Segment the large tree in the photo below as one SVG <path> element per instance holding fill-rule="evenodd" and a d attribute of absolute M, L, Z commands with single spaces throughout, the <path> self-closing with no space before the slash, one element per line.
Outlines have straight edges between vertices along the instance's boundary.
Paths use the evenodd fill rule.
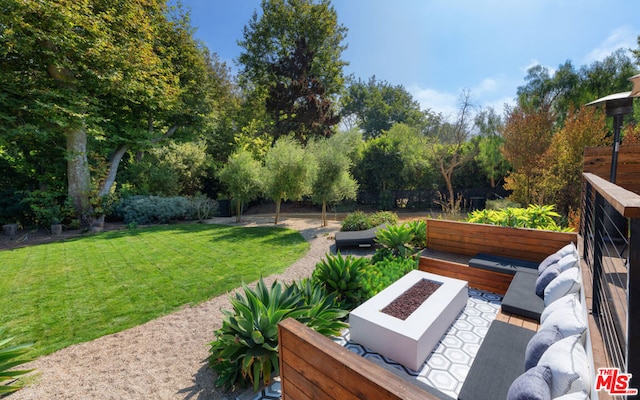
<path fill-rule="evenodd" d="M 507 110 L 507 115 L 504 134 L 503 154 L 514 169 L 506 179 L 506 188 L 513 191 L 511 196 L 514 201 L 527 205 L 532 203 L 541 204 L 544 199 L 544 192 L 542 179 L 545 165 L 545 155 L 551 143 L 553 135 L 553 126 L 554 120 L 551 113 L 547 107 L 527 112 L 521 108 L 517 107 Z"/>
<path fill-rule="evenodd" d="M 445 198 L 442 204 L 447 212 L 457 212 L 459 207 L 459 203 L 456 197 L 453 185 L 453 176 L 457 169 L 467 161 L 473 158 L 473 153 L 469 151 L 468 140 L 471 129 L 471 113 L 472 105 L 470 93 L 465 91 L 460 94 L 458 105 L 458 112 L 454 122 L 445 122 L 439 125 L 436 129 L 436 135 L 432 137 L 429 146 L 432 159 L 436 169 L 440 172 L 444 180 L 447 191 Z"/>
<path fill-rule="evenodd" d="M 306 151 L 313 162 L 313 166 L 311 176 L 311 197 L 317 203 L 322 205 L 322 210 L 321 217 L 323 226 L 327 226 L 327 219 L 326 215 L 327 207 L 327 203 L 356 198 L 357 184 L 349 171 L 351 162 L 348 154 L 350 149 L 342 146 L 342 140 L 336 136 L 329 138 L 314 139 L 306 146 Z"/>
<path fill-rule="evenodd" d="M 583 183 L 582 174 L 584 163 L 584 148 L 588 146 L 595 146 L 610 145 L 611 140 L 606 138 L 607 132 L 604 113 L 592 107 L 573 108 L 568 113 L 563 127 L 553 137 L 545 158 L 544 189 L 546 203 L 556 204 L 558 210 L 565 215 L 580 208 L 580 197 Z"/>
<path fill-rule="evenodd" d="M 504 124 L 501 117 L 497 114 L 493 108 L 489 107 L 480 111 L 474 118 L 474 123 L 480 134 L 474 140 L 478 148 L 475 158 L 486 175 L 490 182 L 492 188 L 496 187 L 499 180 L 505 176 L 508 171 L 509 166 L 503 155 L 501 150 L 504 140 L 502 135 L 504 128 Z"/>
<path fill-rule="evenodd" d="M 374 75 L 366 82 L 359 80 L 350 85 L 343 100 L 343 116 L 354 119 L 357 125 L 363 132 L 365 139 L 378 137 L 384 131 L 388 131 L 395 123 L 402 123 L 410 126 L 421 127 L 425 124 L 428 114 L 420 110 L 420 105 L 402 85 L 394 86 L 385 81 L 377 81 Z"/>
<path fill-rule="evenodd" d="M 176 134 L 181 127 L 202 124 L 212 111 L 212 83 L 216 78 L 207 49 L 193 38 L 188 16 L 160 1 L 98 0 L 93 1 L 55 0 L 30 1 L 24 0 L 6 0 L 0 14 L 0 55 L 3 59 L 0 75 L 6 89 L 0 97 L 2 143 L 8 143 L 16 156 L 28 158 L 31 144 L 37 144 L 45 163 L 52 160 L 55 167 L 66 161 L 66 186 L 83 224 L 90 224 L 93 217 L 92 199 L 97 199 L 111 192 L 121 158 L 130 150 L 138 151 Z M 30 161 L 57 174 L 61 173 L 35 160 Z M 100 176 L 92 176 L 91 170 L 96 167 Z"/>
<path fill-rule="evenodd" d="M 292 134 L 304 143 L 313 136 L 330 136 L 332 129 L 339 121 L 333 105 L 344 84 L 343 68 L 346 64 L 341 58 L 341 53 L 347 47 L 342 43 L 346 34 L 346 28 L 338 22 L 336 12 L 329 0 L 262 0 L 262 15 L 255 12 L 243 32 L 243 39 L 238 42 L 243 49 L 239 59 L 241 66 L 239 83 L 254 98 L 259 99 L 271 121 L 274 140 L 281 136 Z"/>

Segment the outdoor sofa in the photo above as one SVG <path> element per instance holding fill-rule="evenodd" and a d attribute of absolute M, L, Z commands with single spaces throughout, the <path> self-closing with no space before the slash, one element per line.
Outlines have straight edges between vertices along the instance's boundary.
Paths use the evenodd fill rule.
<path fill-rule="evenodd" d="M 335 234 L 335 239 L 336 249 L 339 250 L 346 247 L 373 247 L 376 243 L 376 234 L 379 229 L 384 229 L 387 224 L 382 224 L 380 225 L 366 230 L 356 231 L 340 231 Z"/>

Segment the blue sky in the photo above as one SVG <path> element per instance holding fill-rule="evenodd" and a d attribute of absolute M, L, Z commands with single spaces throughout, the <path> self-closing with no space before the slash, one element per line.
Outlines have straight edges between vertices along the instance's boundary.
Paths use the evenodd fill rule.
<path fill-rule="evenodd" d="M 457 101 L 463 90 L 469 90 L 474 103 L 479 107 L 492 106 L 501 114 L 505 103 L 512 104 L 518 86 L 523 85 L 527 69 L 537 64 L 549 67 L 551 71 L 569 59 L 576 68 L 602 59 L 618 48 L 637 48 L 637 38 L 640 33 L 640 1 L 634 0 L 332 0 L 340 23 L 348 28 L 346 40 L 348 47 L 342 58 L 349 63 L 344 72 L 365 80 L 373 75 L 394 85 L 402 84 L 423 107 L 450 116 L 455 114 Z M 235 62 L 241 50 L 236 44 L 255 9 L 260 13 L 260 0 L 182 0 L 183 5 L 192 11 L 192 24 L 197 27 L 196 36 L 235 71 Z"/>

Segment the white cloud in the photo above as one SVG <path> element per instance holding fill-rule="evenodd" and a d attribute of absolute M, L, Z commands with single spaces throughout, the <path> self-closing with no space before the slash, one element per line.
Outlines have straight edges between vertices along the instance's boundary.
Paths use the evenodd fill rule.
<path fill-rule="evenodd" d="M 433 89 L 425 88 L 421 88 L 416 85 L 411 85 L 407 90 L 411 93 L 414 99 L 418 101 L 423 110 L 430 110 L 437 113 L 440 113 L 444 116 L 452 116 L 456 114 L 457 108 L 458 94 L 454 94 L 446 92 L 441 92 Z"/>
<path fill-rule="evenodd" d="M 497 80 L 492 78 L 485 78 L 475 87 L 471 89 L 472 95 L 482 95 L 495 92 L 498 88 L 499 84 Z"/>
<path fill-rule="evenodd" d="M 602 42 L 585 57 L 585 63 L 590 63 L 601 60 L 610 55 L 616 50 L 620 48 L 635 48 L 637 41 L 637 36 L 635 31 L 629 26 L 623 26 L 618 28 L 617 28 Z"/>

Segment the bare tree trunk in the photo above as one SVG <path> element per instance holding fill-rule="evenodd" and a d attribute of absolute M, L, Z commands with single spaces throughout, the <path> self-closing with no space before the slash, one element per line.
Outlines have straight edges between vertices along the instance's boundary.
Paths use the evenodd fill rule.
<path fill-rule="evenodd" d="M 241 222 L 242 203 L 239 199 L 236 199 L 236 222 Z"/>
<path fill-rule="evenodd" d="M 112 155 L 109 163 L 107 175 L 98 193 L 100 197 L 106 196 L 110 193 L 113 186 L 115 182 L 120 161 L 126 152 L 129 146 L 122 144 L 124 145 L 120 145 Z"/>
<path fill-rule="evenodd" d="M 322 207 L 322 227 L 326 227 L 327 226 L 326 209 L 326 202 L 327 201 L 323 200 Z"/>
<path fill-rule="evenodd" d="M 281 199 L 278 199 L 276 202 L 276 206 L 275 221 L 276 226 L 279 222 L 279 218 L 281 203 Z"/>
<path fill-rule="evenodd" d="M 90 173 L 87 155 L 87 140 L 85 126 L 80 126 L 66 132 L 66 138 L 68 194 L 73 203 L 82 226 L 87 227 L 91 226 L 92 210 L 89 198 L 91 190 L 91 184 Z"/>

